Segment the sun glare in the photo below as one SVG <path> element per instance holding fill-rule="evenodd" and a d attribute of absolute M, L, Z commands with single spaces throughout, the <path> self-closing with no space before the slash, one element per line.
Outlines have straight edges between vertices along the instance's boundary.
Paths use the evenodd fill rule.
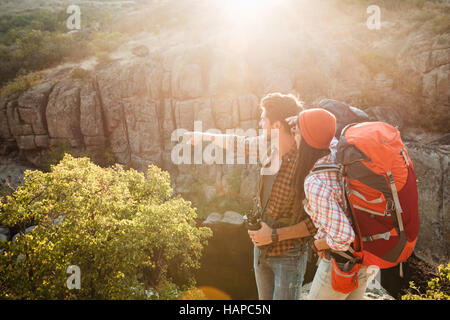
<path fill-rule="evenodd" d="M 283 0 L 224 0 L 222 4 L 224 5 L 225 10 L 231 19 L 244 21 L 249 20 L 269 11 L 276 6 L 280 4 Z"/>

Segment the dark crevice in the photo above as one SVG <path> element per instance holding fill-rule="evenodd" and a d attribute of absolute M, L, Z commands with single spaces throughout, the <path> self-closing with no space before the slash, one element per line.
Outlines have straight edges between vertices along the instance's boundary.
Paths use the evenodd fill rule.
<path fill-rule="evenodd" d="M 99 105 L 100 109 L 100 116 L 102 120 L 103 131 L 104 141 L 104 145 L 105 149 L 109 149 L 111 148 L 110 135 L 108 130 L 107 123 L 106 114 L 104 105 L 103 100 L 97 79 L 93 79 L 92 82 L 94 89 L 96 93 L 96 101 Z"/>
<path fill-rule="evenodd" d="M 42 117 L 42 124 L 49 137 L 48 123 L 47 122 L 46 111 L 48 106 L 50 94 L 52 93 L 56 85 L 56 83 L 54 83 L 51 87 L 47 95 L 45 95 L 44 100 L 43 106 L 40 108 L 43 109 L 38 111 L 43 113 L 41 115 Z"/>
<path fill-rule="evenodd" d="M 131 152 L 130 141 L 129 137 L 128 126 L 125 112 L 123 104 L 121 103 L 120 105 L 121 121 L 124 128 L 126 138 L 127 142 L 127 147 L 129 156 L 128 157 L 128 165 L 130 164 L 131 160 Z"/>
<path fill-rule="evenodd" d="M 83 149 L 85 148 L 85 144 L 81 129 L 81 120 L 82 122 L 81 115 L 81 92 L 82 88 L 80 86 L 77 91 L 77 105 L 76 114 L 78 125 L 76 128 L 72 128 L 74 129 L 75 138 L 81 142 L 81 146 L 78 148 Z"/>

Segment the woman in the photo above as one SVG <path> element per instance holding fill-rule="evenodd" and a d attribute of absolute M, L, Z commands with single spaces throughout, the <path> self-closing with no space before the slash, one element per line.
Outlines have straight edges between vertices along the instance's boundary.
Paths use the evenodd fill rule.
<path fill-rule="evenodd" d="M 312 244 L 313 250 L 317 252 L 321 259 L 312 284 L 311 290 L 308 296 L 308 300 L 323 299 L 343 300 L 348 299 L 362 299 L 367 285 L 367 268 L 363 266 L 352 269 L 358 279 L 358 285 L 346 290 L 336 291 L 336 278 L 332 279 L 337 273 L 332 273 L 332 269 L 337 267 L 342 271 L 347 260 L 339 254 L 348 250 L 355 237 L 352 226 L 345 212 L 345 203 L 343 191 L 337 173 L 328 171 L 324 172 L 318 172 L 312 175 L 307 175 L 316 164 L 335 164 L 337 141 L 334 137 L 336 128 L 336 120 L 333 114 L 323 109 L 309 109 L 300 113 L 298 120 L 299 133 L 296 138 L 300 140 L 299 150 L 304 158 L 308 157 L 309 161 L 304 161 L 303 166 L 299 171 L 299 183 L 304 182 L 305 211 L 310 216 L 318 230 Z M 350 291 L 345 293 L 340 291 Z"/>

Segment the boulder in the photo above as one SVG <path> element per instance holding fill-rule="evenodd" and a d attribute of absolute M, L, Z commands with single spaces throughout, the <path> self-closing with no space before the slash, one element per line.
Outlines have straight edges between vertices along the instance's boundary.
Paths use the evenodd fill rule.
<path fill-rule="evenodd" d="M 222 223 L 227 223 L 232 225 L 241 226 L 242 226 L 243 222 L 243 218 L 242 215 L 236 212 L 232 211 L 226 211 L 223 216 L 222 221 Z"/>
<path fill-rule="evenodd" d="M 49 96 L 48 104 L 46 110 L 46 116 L 48 132 L 50 138 L 55 139 L 65 140 L 69 142 L 71 146 L 75 148 L 83 145 L 83 140 L 80 128 L 80 95 L 81 83 L 78 81 L 74 81 L 71 79 L 66 79 L 57 83 Z"/>
<path fill-rule="evenodd" d="M 102 107 L 104 123 L 105 133 L 109 140 L 109 144 L 118 162 L 122 164 L 128 164 L 130 160 L 130 152 L 128 140 L 126 123 L 125 122 L 124 111 L 122 103 L 122 91 L 124 87 L 125 80 L 122 75 L 123 71 L 123 67 L 119 62 L 115 62 L 105 67 L 101 67 L 96 70 L 96 80 L 102 103 Z"/>
<path fill-rule="evenodd" d="M 35 143 L 35 136 L 33 135 L 21 135 L 17 137 L 17 144 L 20 150 L 31 150 L 36 148 L 37 147 Z"/>
<path fill-rule="evenodd" d="M 9 241 L 10 237 L 10 230 L 9 228 L 4 226 L 0 226 L 0 240 L 5 241 Z"/>
<path fill-rule="evenodd" d="M 102 114 L 101 103 L 99 94 L 95 88 L 94 83 L 88 82 L 82 85 L 80 92 L 80 129 L 83 136 L 85 145 L 89 146 L 93 145 L 102 147 L 104 144 L 104 126 Z"/>
<path fill-rule="evenodd" d="M 45 113 L 50 92 L 51 92 L 55 84 L 52 80 L 35 86 L 31 88 L 25 92 L 19 97 L 18 101 L 19 113 L 22 121 L 27 124 L 31 125 L 33 134 L 40 135 L 47 135 L 47 126 L 46 122 Z"/>

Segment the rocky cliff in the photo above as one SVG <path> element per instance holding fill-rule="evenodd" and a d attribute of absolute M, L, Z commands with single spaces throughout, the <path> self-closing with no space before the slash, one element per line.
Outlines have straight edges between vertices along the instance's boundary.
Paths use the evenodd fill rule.
<path fill-rule="evenodd" d="M 448 117 L 450 104 L 450 35 L 446 33 L 429 34 L 426 24 L 417 29 L 404 26 L 402 20 L 383 20 L 381 30 L 375 31 L 367 29 L 364 20 L 333 14 L 327 5 L 317 4 L 317 8 L 290 13 L 289 18 L 283 19 L 285 11 L 273 11 L 268 24 L 254 21 L 249 24 L 211 24 L 218 15 L 202 16 L 182 29 L 139 33 L 113 53 L 111 62 L 98 62 L 93 59 L 74 64 L 67 64 L 45 71 L 39 84 L 21 93 L 3 98 L 0 102 L 0 139 L 4 154 L 16 149 L 34 166 L 46 165 L 53 149 L 62 144 L 69 145 L 73 152 L 89 156 L 99 163 L 104 162 L 106 154 L 117 162 L 142 171 L 150 164 L 156 164 L 169 172 L 177 191 L 193 202 L 204 216 L 215 210 L 233 210 L 242 212 L 250 207 L 257 176 L 254 165 L 174 165 L 170 154 L 177 142 L 171 140 L 172 132 L 178 128 L 193 130 L 194 121 L 202 121 L 203 130 L 214 128 L 221 130 L 256 128 L 259 115 L 258 102 L 267 93 L 277 91 L 297 94 L 311 107 L 323 98 L 333 98 L 357 106 L 363 106 L 374 118 L 388 121 L 401 129 L 418 174 L 422 228 L 417 248 L 431 262 L 445 262 L 449 261 L 448 150 L 449 140 L 430 145 L 436 135 L 417 129 L 418 124 L 412 119 L 428 112 L 427 105 L 444 112 L 443 117 Z M 134 20 L 145 19 L 146 12 L 132 14 Z M 318 23 L 324 19 L 330 23 Z"/>

